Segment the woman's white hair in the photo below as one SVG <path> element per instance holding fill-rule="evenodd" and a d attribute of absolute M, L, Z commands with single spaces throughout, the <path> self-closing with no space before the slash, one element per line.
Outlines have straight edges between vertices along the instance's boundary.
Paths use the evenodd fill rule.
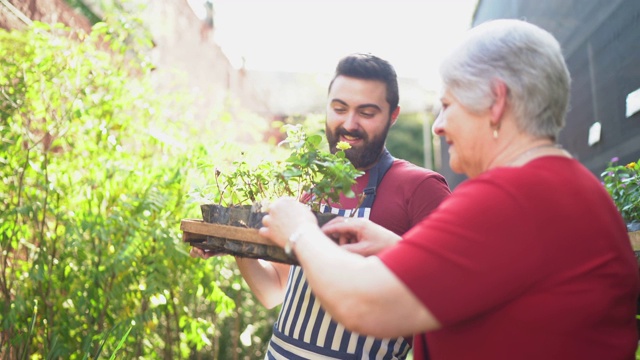
<path fill-rule="evenodd" d="M 513 113 L 519 130 L 537 137 L 548 137 L 555 140 L 559 132 L 564 126 L 569 99 L 570 75 L 565 63 L 559 43 L 550 33 L 532 24 L 519 20 L 501 19 L 483 23 L 469 30 L 467 39 L 443 62 L 440 71 L 444 87 L 463 105 L 472 111 L 479 112 L 487 109 L 493 104 L 495 96 L 492 90 L 492 86 L 496 80 L 504 82 L 508 90 L 508 100 L 507 104 Z"/>

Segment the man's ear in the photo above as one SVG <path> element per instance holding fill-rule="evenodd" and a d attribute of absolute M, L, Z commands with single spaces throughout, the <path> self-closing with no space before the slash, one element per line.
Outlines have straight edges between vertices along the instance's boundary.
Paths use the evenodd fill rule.
<path fill-rule="evenodd" d="M 398 106 L 391 114 L 391 125 L 394 125 L 397 120 L 398 117 L 400 112 L 400 107 Z"/>
<path fill-rule="evenodd" d="M 494 95 L 494 101 L 490 108 L 491 122 L 492 124 L 497 125 L 500 123 L 503 116 L 506 110 L 508 93 L 508 89 L 506 85 L 503 81 L 497 79 L 493 81 L 492 87 L 492 91 Z"/>

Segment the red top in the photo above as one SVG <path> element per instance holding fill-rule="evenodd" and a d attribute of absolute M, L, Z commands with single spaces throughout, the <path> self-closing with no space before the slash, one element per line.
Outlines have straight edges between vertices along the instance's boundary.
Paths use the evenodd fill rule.
<path fill-rule="evenodd" d="M 379 255 L 383 262 L 417 296 L 444 327 L 426 335 L 431 359 L 563 359 L 597 360 L 633 359 L 638 342 L 635 316 L 640 284 L 638 265 L 630 244 L 626 228 L 611 199 L 597 179 L 577 161 L 558 157 L 544 157 L 519 168 L 497 168 L 463 183 L 453 193 L 431 216 L 406 233 L 403 242 Z M 421 344 L 424 337 L 414 338 L 414 359 L 427 359 Z"/>

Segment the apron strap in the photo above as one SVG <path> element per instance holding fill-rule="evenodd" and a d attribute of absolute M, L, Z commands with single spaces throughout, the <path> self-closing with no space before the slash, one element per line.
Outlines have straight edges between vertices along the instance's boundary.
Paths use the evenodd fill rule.
<path fill-rule="evenodd" d="M 371 208 L 375 199 L 376 194 L 376 190 L 386 173 L 394 162 L 394 158 L 388 151 L 385 146 L 383 150 L 379 160 L 373 168 L 371 168 L 367 185 L 363 192 L 365 196 L 365 198 L 360 208 Z"/>

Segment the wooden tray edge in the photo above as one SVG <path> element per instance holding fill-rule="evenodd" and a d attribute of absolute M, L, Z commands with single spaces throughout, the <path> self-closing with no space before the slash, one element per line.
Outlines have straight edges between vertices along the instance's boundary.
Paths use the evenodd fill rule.
<path fill-rule="evenodd" d="M 273 242 L 259 235 L 257 229 L 247 228 L 225 225 L 207 223 L 202 220 L 196 219 L 182 219 L 180 228 L 183 232 L 183 241 L 192 241 L 196 239 L 204 239 L 204 237 L 209 236 L 220 238 L 230 239 L 266 245 L 272 246 L 276 246 Z"/>

